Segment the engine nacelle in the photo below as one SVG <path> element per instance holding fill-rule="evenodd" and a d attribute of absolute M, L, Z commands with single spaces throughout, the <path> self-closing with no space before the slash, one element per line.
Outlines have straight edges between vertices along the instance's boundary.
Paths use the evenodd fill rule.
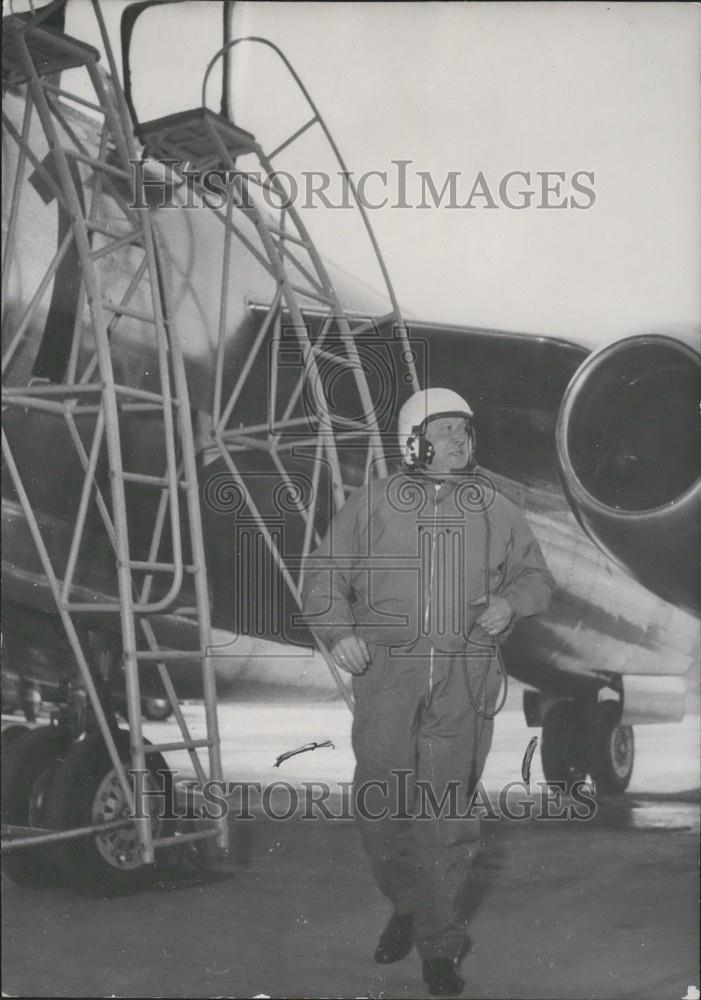
<path fill-rule="evenodd" d="M 701 482 L 699 458 L 701 454 L 701 355 L 682 342 L 665 336 L 645 335 L 626 339 L 596 351 L 581 365 L 566 390 L 559 414 L 556 434 L 559 465 L 564 491 L 580 524 L 593 540 L 611 558 L 656 595 L 698 616 L 701 610 L 701 577 L 699 566 L 701 535 Z"/>

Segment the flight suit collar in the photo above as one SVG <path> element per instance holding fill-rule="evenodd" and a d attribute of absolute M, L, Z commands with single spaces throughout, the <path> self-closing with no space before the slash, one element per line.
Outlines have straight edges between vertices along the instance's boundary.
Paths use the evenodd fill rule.
<path fill-rule="evenodd" d="M 435 498 L 438 503 L 449 495 L 461 484 L 467 482 L 479 472 L 478 465 L 469 469 L 447 474 L 432 473 L 426 470 L 417 470 L 413 472 L 406 472 L 405 476 L 408 481 L 425 483 L 427 487 L 431 484 L 439 487 L 435 494 Z"/>

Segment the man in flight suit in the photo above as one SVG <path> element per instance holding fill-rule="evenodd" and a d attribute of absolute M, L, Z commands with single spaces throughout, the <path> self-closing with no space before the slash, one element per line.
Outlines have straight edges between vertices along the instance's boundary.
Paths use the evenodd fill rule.
<path fill-rule="evenodd" d="M 336 515 L 325 539 L 307 563 L 303 596 L 305 617 L 341 669 L 352 673 L 355 704 L 352 738 L 355 757 L 356 816 L 378 886 L 393 904 L 394 912 L 380 938 L 374 959 L 384 964 L 404 958 L 415 943 L 423 961 L 423 977 L 433 995 L 458 995 L 465 985 L 457 970 L 468 941 L 462 908 L 470 864 L 479 845 L 478 821 L 445 816 L 446 802 L 463 815 L 482 772 L 492 740 L 492 717 L 501 685 L 496 639 L 518 620 L 547 610 L 554 583 L 536 540 L 519 509 L 495 490 L 487 474 L 475 467 L 473 412 L 465 400 L 451 390 L 435 388 L 416 392 L 400 410 L 398 433 L 403 455 L 402 471 L 358 489 Z"/>

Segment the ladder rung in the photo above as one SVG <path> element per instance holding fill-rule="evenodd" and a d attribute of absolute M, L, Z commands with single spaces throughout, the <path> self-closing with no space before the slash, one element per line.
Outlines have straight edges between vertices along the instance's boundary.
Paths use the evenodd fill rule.
<path fill-rule="evenodd" d="M 144 746 L 144 754 L 151 754 L 159 752 L 167 752 L 179 750 L 187 750 L 199 748 L 209 747 L 213 745 L 212 739 L 198 739 L 172 742 L 170 743 L 150 744 Z"/>
<path fill-rule="evenodd" d="M 144 485 L 150 485 L 163 487 L 168 485 L 168 480 L 164 477 L 157 476 L 146 474 L 130 472 L 123 472 L 123 479 L 128 482 L 138 483 Z"/>
<path fill-rule="evenodd" d="M 169 480 L 165 477 L 161 477 L 143 473 L 124 472 L 123 477 L 125 481 L 132 482 L 148 486 L 155 486 L 163 488 L 169 486 Z M 180 480 L 177 485 L 183 489 L 189 489 L 190 485 L 188 481 L 184 480 Z"/>
<path fill-rule="evenodd" d="M 64 148 L 63 150 L 65 154 L 96 169 L 99 169 L 122 180 L 125 180 L 131 183 L 133 179 L 132 175 L 127 171 L 109 164 L 105 162 L 82 154 L 75 150 Z"/>
<path fill-rule="evenodd" d="M 103 299 L 101 303 L 104 309 L 113 313 L 130 317 L 153 325 L 157 325 L 156 319 L 152 316 L 113 302 L 109 300 Z"/>
<path fill-rule="evenodd" d="M 136 651 L 136 660 L 153 661 L 184 659 L 201 659 L 204 655 L 200 649 L 187 650 Z"/>
<path fill-rule="evenodd" d="M 162 406 L 158 404 L 145 402 L 125 402 L 120 404 L 120 411 L 126 413 L 147 413 L 162 412 Z M 80 412 L 83 412 L 82 407 Z"/>
<path fill-rule="evenodd" d="M 138 570 L 153 572 L 171 572 L 175 571 L 176 567 L 174 563 L 149 561 L 131 560 L 129 563 L 130 568 Z M 191 564 L 184 564 L 182 568 L 186 572 L 193 574 L 199 572 L 199 567 Z"/>
<path fill-rule="evenodd" d="M 164 846 L 175 845 L 189 841 L 203 840 L 215 837 L 219 835 L 218 829 L 210 829 L 208 830 L 181 834 L 160 838 L 155 838 L 153 842 L 154 847 L 159 848 Z"/>
<path fill-rule="evenodd" d="M 125 385 L 115 385 L 115 391 L 117 394 L 151 402 L 164 405 L 164 401 L 162 395 L 152 392 Z M 179 398 L 171 397 L 170 401 L 171 405 L 180 406 Z"/>
<path fill-rule="evenodd" d="M 323 303 L 326 305 L 331 306 L 335 305 L 335 301 L 330 297 L 319 293 L 309 288 L 307 288 L 294 284 L 289 285 L 297 294 Z"/>
<path fill-rule="evenodd" d="M 92 603 L 82 602 L 76 603 L 66 602 L 62 604 L 64 610 L 72 613 L 79 612 L 121 613 L 121 605 L 115 602 L 111 603 Z"/>
<path fill-rule="evenodd" d="M 63 89 L 51 83 L 47 80 L 42 80 L 42 85 L 44 89 L 57 96 L 62 97 L 70 101 L 89 108 L 98 113 L 105 115 L 105 109 L 101 106 L 85 99 L 74 93 Z"/>

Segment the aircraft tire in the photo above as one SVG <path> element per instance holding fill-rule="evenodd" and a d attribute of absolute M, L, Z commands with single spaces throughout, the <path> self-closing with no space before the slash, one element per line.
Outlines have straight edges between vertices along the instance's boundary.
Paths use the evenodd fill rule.
<path fill-rule="evenodd" d="M 583 708 L 574 701 L 560 700 L 554 704 L 546 714 L 543 725 L 541 744 L 541 759 L 546 782 L 564 784 L 567 791 L 577 781 L 586 779 L 588 771 L 587 760 L 587 743 Z"/>
<path fill-rule="evenodd" d="M 47 822 L 50 827 L 60 829 L 87 826 L 120 818 L 127 814 L 128 808 L 102 736 L 98 733 L 91 733 L 74 745 L 57 771 L 47 803 Z M 82 894 L 107 896 L 133 892 L 146 886 L 153 879 L 155 866 L 142 864 L 139 859 L 135 832 L 130 826 L 113 832 L 67 842 L 52 848 L 52 857 L 67 883 Z M 163 789 L 163 780 L 172 785 L 172 775 L 161 754 L 149 754 L 147 764 L 157 788 Z M 115 734 L 117 748 L 123 761 L 128 762 L 130 758 L 128 730 L 118 730 Z M 163 798 L 149 800 L 158 807 L 163 805 Z M 166 772 L 165 779 L 159 778 L 158 771 Z"/>
<path fill-rule="evenodd" d="M 614 701 L 604 701 L 599 703 L 591 735 L 590 762 L 591 777 L 595 780 L 598 793 L 606 795 L 623 794 L 630 783 L 634 765 L 635 749 L 633 728 L 628 725 L 620 725 L 621 705 Z"/>
<path fill-rule="evenodd" d="M 18 726 L 2 732 L 2 822 L 10 825 L 47 827 L 46 808 L 50 789 L 58 767 L 70 748 L 70 734 L 61 727 L 52 726 L 30 729 Z M 40 888 L 59 886 L 65 884 L 47 849 L 30 848 L 22 851 L 5 854 L 2 860 L 2 871 L 18 885 Z"/>

